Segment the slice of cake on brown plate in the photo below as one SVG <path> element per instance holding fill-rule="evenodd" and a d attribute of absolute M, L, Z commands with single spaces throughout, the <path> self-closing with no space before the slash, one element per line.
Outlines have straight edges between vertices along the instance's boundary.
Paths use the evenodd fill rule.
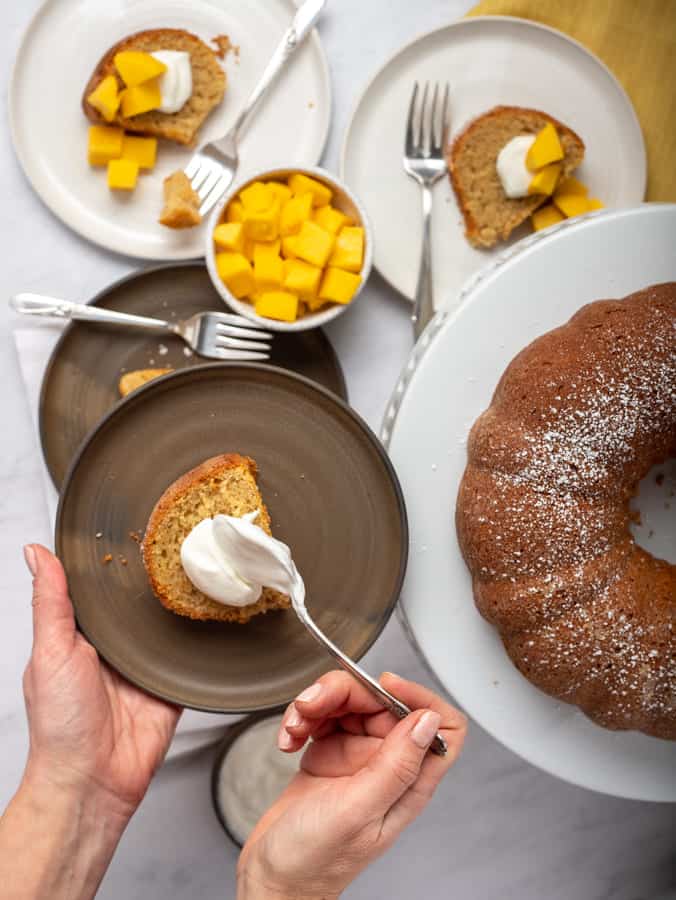
<path fill-rule="evenodd" d="M 95 125 L 118 125 L 128 132 L 152 136 L 192 146 L 200 128 L 209 114 L 223 99 L 226 83 L 226 76 L 218 61 L 215 51 L 196 36 L 185 30 L 162 28 L 138 32 L 121 40 L 107 51 L 97 65 L 83 92 L 82 107 L 88 119 Z M 148 55 L 158 54 L 156 78 L 148 77 L 152 72 L 138 70 L 149 64 Z M 181 76 L 185 67 L 177 64 L 185 62 L 185 54 L 189 58 L 188 87 L 184 92 Z M 104 96 L 109 102 L 99 102 L 103 81 L 112 93 L 112 100 Z M 176 110 L 170 101 L 178 96 L 180 101 L 186 93 L 188 98 Z M 161 82 L 165 76 L 171 76 L 171 84 Z M 162 96 L 163 91 L 172 94 L 171 98 Z M 141 113 L 132 111 L 146 108 Z M 166 111 L 159 108 L 160 102 Z M 151 96 L 158 91 L 158 97 Z"/>
<path fill-rule="evenodd" d="M 157 502 L 151 514 L 142 544 L 143 560 L 156 596 L 165 607 L 175 613 L 194 619 L 246 623 L 255 615 L 272 610 L 290 608 L 289 598 L 265 586 L 259 597 L 248 605 L 232 605 L 212 599 L 196 587 L 187 576 L 181 561 L 181 548 L 186 537 L 204 520 L 221 514 L 237 518 L 256 513 L 255 523 L 267 534 L 271 534 L 270 517 L 256 483 L 257 467 L 253 459 L 234 453 L 212 457 L 183 475 L 168 487 Z"/>
<path fill-rule="evenodd" d="M 570 175 L 582 162 L 585 149 L 583 141 L 573 130 L 542 111 L 518 107 L 498 106 L 474 120 L 457 136 L 447 152 L 450 177 L 464 221 L 466 237 L 473 246 L 488 248 L 505 239 L 537 209 L 548 201 L 559 183 Z"/>

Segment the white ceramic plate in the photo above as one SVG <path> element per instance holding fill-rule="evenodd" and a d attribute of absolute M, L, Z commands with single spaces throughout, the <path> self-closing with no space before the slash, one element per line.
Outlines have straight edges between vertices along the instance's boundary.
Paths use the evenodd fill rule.
<path fill-rule="evenodd" d="M 81 94 L 98 60 L 112 44 L 127 35 L 146 28 L 165 27 L 185 28 L 207 42 L 218 34 L 227 34 L 240 49 L 239 59 L 231 52 L 225 60 L 228 84 L 222 105 L 212 113 L 199 135 L 199 142 L 216 138 L 230 126 L 264 68 L 294 14 L 293 0 L 91 0 L 47 0 L 32 19 L 17 55 L 9 93 L 10 118 L 15 149 L 27 177 L 43 201 L 65 223 L 85 237 L 113 251 L 141 258 L 176 260 L 204 256 L 204 241 L 201 227 L 176 233 L 156 223 L 162 203 L 162 181 L 169 173 L 186 165 L 192 150 L 162 141 L 155 171 L 141 175 L 136 190 L 129 197 L 107 189 L 105 169 L 87 166 L 87 130 L 89 125 L 80 108 Z M 241 143 L 239 180 L 256 170 L 283 165 L 315 165 L 320 159 L 327 135 L 331 111 L 331 90 L 327 62 L 316 32 L 297 53 L 251 121 Z"/>
<path fill-rule="evenodd" d="M 506 746 L 535 765 L 570 782 L 613 795 L 652 801 L 676 801 L 676 744 L 632 732 L 610 732 L 590 722 L 577 708 L 558 702 L 536 689 L 513 667 L 493 627 L 482 619 L 474 607 L 470 578 L 456 542 L 454 514 L 457 491 L 466 462 L 466 438 L 471 425 L 488 404 L 497 381 L 510 360 L 535 337 L 567 321 L 581 305 L 596 299 L 622 296 L 654 283 L 676 280 L 676 205 L 649 204 L 637 209 L 600 214 L 554 228 L 550 234 L 534 236 L 502 263 L 484 270 L 464 292 L 460 309 L 438 314 L 423 335 L 403 373 L 386 416 L 383 437 L 401 481 L 407 505 L 412 541 L 401 606 L 411 637 L 441 684 L 479 724 Z M 666 541 L 660 548 L 648 542 L 645 546 L 657 550 L 676 546 L 676 522 L 672 515 Z"/>
<path fill-rule="evenodd" d="M 376 234 L 374 266 L 393 287 L 412 299 L 419 264 L 421 235 L 420 187 L 403 172 L 402 161 L 406 117 L 414 81 L 440 80 L 451 85 L 451 136 L 458 134 L 470 120 L 499 104 L 540 108 L 572 127 L 584 140 L 587 150 L 579 175 L 610 209 L 635 205 L 645 198 L 646 160 L 641 130 L 628 97 L 609 70 L 580 44 L 552 29 L 525 20 L 508 17 L 479 17 L 462 20 L 418 38 L 398 52 L 372 79 L 358 103 L 346 135 L 341 162 L 341 177 L 363 200 Z M 436 308 L 455 305 L 460 285 L 506 245 L 491 251 L 473 249 L 464 237 L 462 221 L 449 180 L 445 177 L 436 186 L 433 219 L 433 258 Z M 531 231 L 526 223 L 514 233 L 511 244 Z"/>

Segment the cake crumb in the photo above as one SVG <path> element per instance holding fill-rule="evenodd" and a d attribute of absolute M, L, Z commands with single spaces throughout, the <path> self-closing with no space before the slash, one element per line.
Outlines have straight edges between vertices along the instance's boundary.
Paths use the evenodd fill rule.
<path fill-rule="evenodd" d="M 141 541 L 140 531 L 135 531 L 131 530 L 133 531 L 129 531 L 129 536 L 134 542 L 138 543 L 142 542 Z"/>
<path fill-rule="evenodd" d="M 112 554 L 111 553 L 107 553 L 102 557 L 101 562 L 103 564 L 107 564 L 111 562 L 113 558 Z"/>
<path fill-rule="evenodd" d="M 228 35 L 221 34 L 211 39 L 211 43 L 217 48 L 214 52 L 216 56 L 222 60 L 224 60 L 229 52 L 234 51 L 234 47 Z"/>
<path fill-rule="evenodd" d="M 309 101 L 308 104 L 308 108 L 311 109 L 315 108 L 315 104 L 313 101 Z"/>

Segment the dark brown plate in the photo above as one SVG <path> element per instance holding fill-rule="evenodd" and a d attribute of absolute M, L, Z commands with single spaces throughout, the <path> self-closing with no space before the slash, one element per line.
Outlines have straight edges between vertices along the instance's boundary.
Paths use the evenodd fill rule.
<path fill-rule="evenodd" d="M 119 402 L 118 379 L 123 372 L 141 368 L 168 367 L 178 370 L 204 364 L 207 360 L 195 355 L 186 356 L 184 343 L 177 338 L 73 322 L 65 331 L 54 350 L 44 376 L 40 404 L 40 434 L 45 461 L 57 490 L 83 438 Z M 93 299 L 92 304 L 134 314 L 175 319 L 181 319 L 203 310 L 227 311 L 212 285 L 203 262 L 149 268 L 112 284 Z M 274 336 L 270 364 L 298 372 L 347 400 L 347 393 L 342 370 L 330 342 L 320 329 Z"/>
<path fill-rule="evenodd" d="M 132 532 L 142 530 L 157 499 L 173 480 L 208 457 L 233 450 L 250 456 L 258 462 L 260 488 L 271 515 L 274 535 L 289 544 L 308 589 L 308 607 L 322 629 L 352 658 L 361 658 L 390 617 L 401 587 L 407 555 L 407 526 L 403 499 L 395 473 L 378 439 L 345 403 L 307 379 L 270 366 L 213 364 L 178 372 L 142 387 L 110 412 L 83 444 L 64 482 L 56 523 L 56 549 L 64 564 L 80 628 L 107 661 L 137 685 L 179 704 L 209 711 L 238 712 L 267 709 L 286 702 L 331 666 L 330 660 L 289 610 L 260 615 L 246 625 L 194 622 L 166 611 L 152 594 Z M 114 557 L 107 565 L 101 561 L 107 553 Z"/>

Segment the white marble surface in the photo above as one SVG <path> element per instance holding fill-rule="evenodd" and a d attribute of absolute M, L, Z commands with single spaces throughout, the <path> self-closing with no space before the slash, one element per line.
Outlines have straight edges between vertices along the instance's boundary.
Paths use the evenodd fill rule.
<path fill-rule="evenodd" d="M 428 810 L 387 856 L 372 867 L 345 893 L 352 900 L 415 896 L 536 900 L 640 900 L 676 894 L 674 808 L 615 800 L 567 785 L 527 765 L 473 725 L 463 756 Z M 11 318 L 3 302 L 0 371 L 3 418 L 0 430 L 0 564 L 5 584 L 0 605 L 0 808 L 8 801 L 20 777 L 28 741 L 20 699 L 21 675 L 30 647 L 29 579 L 20 554 L 25 541 L 51 541 L 39 474 L 39 450 L 32 434 L 10 334 Z M 166 765 L 127 831 L 99 896 L 107 900 L 162 900 L 187 897 L 234 898 L 236 853 L 222 833 L 210 807 L 209 782 L 212 750 Z M 67 231 L 31 192 L 14 159 L 5 124 L 0 149 L 3 218 L 1 284 L 4 297 L 17 290 L 43 291 L 83 299 L 134 267 L 133 261 L 103 252 Z M 365 79 L 397 47 L 417 32 L 454 20 L 472 4 L 465 0 L 332 0 L 321 28 L 334 78 L 335 114 L 325 164 L 335 168 L 348 115 Z M 363 302 L 332 326 L 329 333 L 343 363 L 353 404 L 377 429 L 388 394 L 411 343 L 406 305 L 374 276 Z M 365 660 L 373 673 L 387 667 L 424 682 L 427 676 L 394 620 Z M 24 26 L 38 2 L 10 0 L 0 5 L 0 34 L 3 86 Z"/>

